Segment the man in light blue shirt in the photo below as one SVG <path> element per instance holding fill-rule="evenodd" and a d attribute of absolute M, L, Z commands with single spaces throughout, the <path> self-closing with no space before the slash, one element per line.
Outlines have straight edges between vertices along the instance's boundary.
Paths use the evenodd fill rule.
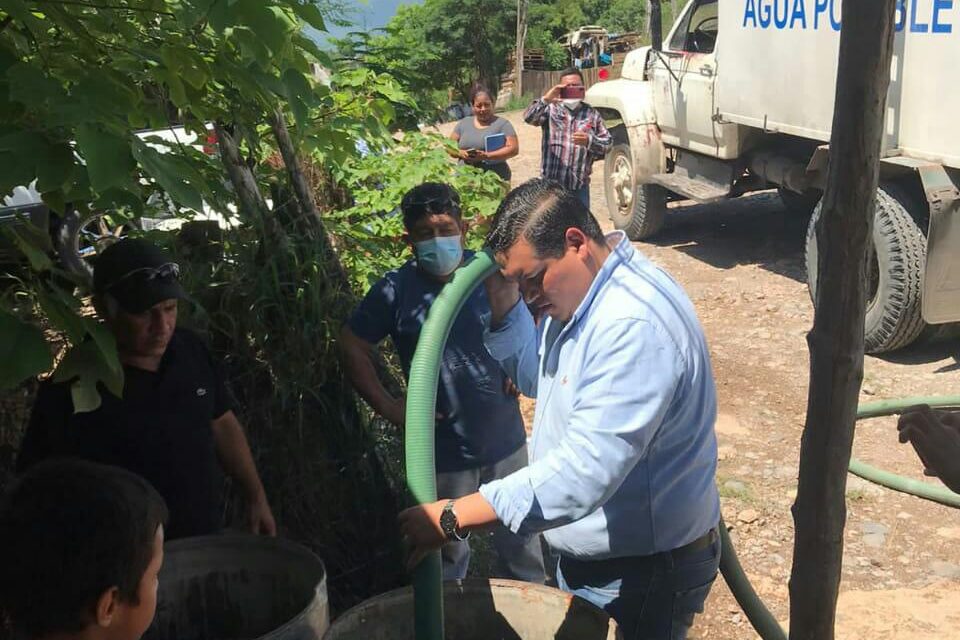
<path fill-rule="evenodd" d="M 606 609 L 618 622 L 627 638 L 684 639 L 696 613 L 700 613 L 719 566 L 719 499 L 716 489 L 715 388 L 705 339 L 691 302 L 673 279 L 635 250 L 621 232 L 604 237 L 596 220 L 572 193 L 551 180 L 533 180 L 510 192 L 498 211 L 487 240 L 502 269 L 486 282 L 492 317 L 485 345 L 525 394 L 538 398 L 528 467 L 480 487 L 479 493 L 409 509 L 401 515 L 402 531 L 414 547 L 413 563 L 445 540 L 498 521 L 519 533 L 542 532 L 559 557 L 558 585 Z M 545 319 L 535 325 L 534 315 Z"/>

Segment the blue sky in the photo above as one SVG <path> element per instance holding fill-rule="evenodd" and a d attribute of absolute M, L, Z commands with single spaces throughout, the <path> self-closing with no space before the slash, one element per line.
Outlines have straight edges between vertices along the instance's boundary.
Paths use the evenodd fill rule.
<path fill-rule="evenodd" d="M 329 25 L 330 35 L 338 38 L 350 31 L 362 31 L 365 23 L 368 30 L 385 26 L 401 4 L 411 4 L 417 0 L 369 0 L 365 3 L 354 0 L 357 10 L 354 16 L 355 26 L 346 28 Z"/>

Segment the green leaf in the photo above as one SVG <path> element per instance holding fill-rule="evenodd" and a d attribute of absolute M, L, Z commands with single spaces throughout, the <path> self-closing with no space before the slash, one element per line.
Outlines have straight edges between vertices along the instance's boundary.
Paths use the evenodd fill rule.
<path fill-rule="evenodd" d="M 316 42 L 315 42 L 308 37 L 301 34 L 295 37 L 293 41 L 297 47 L 309 53 L 322 65 L 327 68 L 332 68 L 336 65 L 328 53 L 319 48 Z"/>
<path fill-rule="evenodd" d="M 298 124 L 302 127 L 309 125 L 309 105 L 315 103 L 313 89 L 303 74 L 293 69 L 287 69 L 282 76 L 283 82 L 286 88 L 286 93 L 291 109 Z"/>
<path fill-rule="evenodd" d="M 185 178 L 184 162 L 171 153 L 162 154 L 134 136 L 132 146 L 134 156 L 147 173 L 177 202 L 186 207 L 199 211 L 203 211 L 203 199 L 196 187 L 188 182 Z"/>
<path fill-rule="evenodd" d="M 3 365 L 0 369 L 0 390 L 6 391 L 13 388 L 24 380 L 49 370 L 53 363 L 52 356 L 41 329 L 21 321 L 10 313 L 0 310 L 0 361 Z"/>
<path fill-rule="evenodd" d="M 72 148 L 66 142 L 50 146 L 38 154 L 38 161 L 36 166 L 37 174 L 37 189 L 42 193 L 62 189 L 70 180 L 74 167 L 74 154 Z"/>
<path fill-rule="evenodd" d="M 326 31 L 326 25 L 322 14 L 317 5 L 309 0 L 304 3 L 295 3 L 291 6 L 298 17 L 312 27 L 320 31 Z"/>
<path fill-rule="evenodd" d="M 37 292 L 40 306 L 47 318 L 54 327 L 64 332 L 72 343 L 76 344 L 82 340 L 86 331 L 83 320 L 79 315 L 76 307 L 72 306 L 66 302 L 66 293 L 62 291 L 52 293 L 42 289 Z"/>
<path fill-rule="evenodd" d="M 52 252 L 52 244 L 50 238 L 45 229 L 40 229 L 33 224 L 25 217 L 18 214 L 17 217 L 20 224 L 0 227 L 0 232 L 11 239 L 21 252 L 29 261 L 33 270 L 39 272 L 49 271 L 53 267 L 53 263 L 48 253 Z"/>
<path fill-rule="evenodd" d="M 136 166 L 128 141 L 124 138 L 105 131 L 93 125 L 85 124 L 77 128 L 76 137 L 79 149 L 86 163 L 91 184 L 94 190 L 101 193 L 113 187 L 124 187 L 131 186 L 131 178 Z"/>
<path fill-rule="evenodd" d="M 95 379 L 87 377 L 81 377 L 72 383 L 70 389 L 72 402 L 75 413 L 85 413 L 96 411 L 101 405 L 102 399 L 96 385 L 97 381 Z"/>
<path fill-rule="evenodd" d="M 209 71 L 205 62 L 199 52 L 180 46 L 166 46 L 161 49 L 161 58 L 172 74 L 180 77 L 196 89 L 203 89 L 209 79 Z"/>
<path fill-rule="evenodd" d="M 122 377 L 122 366 L 120 362 L 115 338 L 111 332 L 102 324 L 92 317 L 85 317 L 81 319 L 87 332 L 93 337 L 94 342 L 98 349 L 103 361 L 114 374 L 118 374 Z"/>
<path fill-rule="evenodd" d="M 255 36 L 258 42 L 267 47 L 271 53 L 275 56 L 289 46 L 291 35 L 299 30 L 297 23 L 280 7 L 267 5 L 261 0 L 238 0 L 235 6 L 241 22 L 247 26 Z M 265 66 L 272 60 L 259 57 L 255 58 Z"/>
<path fill-rule="evenodd" d="M 48 77 L 41 68 L 22 62 L 12 66 L 7 72 L 9 87 L 10 98 L 14 101 L 20 102 L 29 108 L 34 108 L 40 104 L 55 104 L 68 98 L 61 84 L 55 80 Z"/>
<path fill-rule="evenodd" d="M 55 213 L 62 215 L 66 209 L 66 203 L 67 201 L 63 190 L 56 190 L 54 191 L 48 191 L 42 194 L 42 199 L 49 209 Z"/>
<path fill-rule="evenodd" d="M 103 383 L 108 390 L 118 397 L 122 397 L 124 380 L 124 372 L 117 359 L 114 363 L 110 363 L 95 339 L 85 341 L 70 348 L 57 368 L 53 379 L 57 382 L 72 382 L 71 391 L 74 401 L 74 411 L 78 413 L 95 410 L 100 404 L 100 397 L 97 387 L 97 383 Z"/>

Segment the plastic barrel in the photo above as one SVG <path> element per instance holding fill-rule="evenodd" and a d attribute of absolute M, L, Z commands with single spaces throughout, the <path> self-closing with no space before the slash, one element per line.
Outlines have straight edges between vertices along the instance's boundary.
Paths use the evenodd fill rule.
<path fill-rule="evenodd" d="M 166 544 L 164 550 L 164 563 L 160 573 L 157 614 L 144 639 L 151 640 L 320 640 L 329 627 L 329 609 L 324 565 L 318 557 L 306 548 L 285 539 L 239 534 L 179 539 Z"/>
<path fill-rule="evenodd" d="M 444 631 L 446 640 L 620 640 L 622 636 L 615 622 L 602 610 L 586 601 L 559 590 L 536 584 L 507 580 L 468 579 L 463 581 L 450 581 L 443 584 L 444 614 Z M 414 640 L 414 601 L 412 588 L 408 587 L 386 593 L 361 603 L 340 616 L 330 628 L 323 640 Z"/>

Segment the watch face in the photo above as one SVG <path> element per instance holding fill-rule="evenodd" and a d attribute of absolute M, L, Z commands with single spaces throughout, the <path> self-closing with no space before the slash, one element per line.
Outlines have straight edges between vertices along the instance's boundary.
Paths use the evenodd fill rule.
<path fill-rule="evenodd" d="M 452 505 L 445 507 L 440 516 L 440 526 L 447 538 L 454 538 L 457 524 L 457 518 L 452 508 Z"/>

